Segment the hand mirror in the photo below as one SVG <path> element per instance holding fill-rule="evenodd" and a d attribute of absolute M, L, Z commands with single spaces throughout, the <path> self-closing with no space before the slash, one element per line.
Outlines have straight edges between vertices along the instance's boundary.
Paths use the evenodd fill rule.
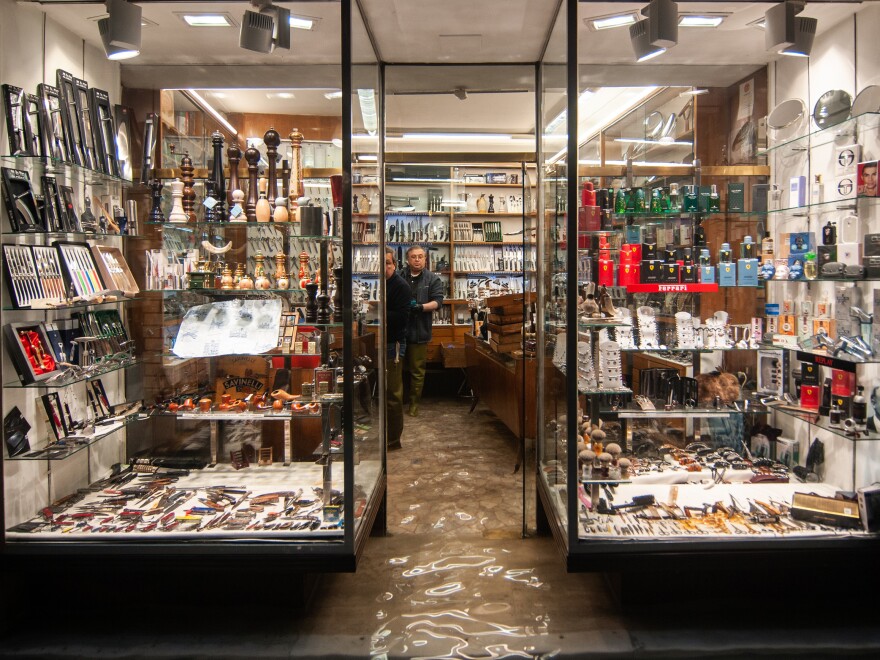
<path fill-rule="evenodd" d="M 645 138 L 651 140 L 655 140 L 659 138 L 664 127 L 663 115 L 658 111 L 653 111 L 644 119 Z"/>
<path fill-rule="evenodd" d="M 859 92 L 852 104 L 851 114 L 853 117 L 870 112 L 876 112 L 880 111 L 880 86 L 875 85 L 871 85 L 866 87 Z"/>
<path fill-rule="evenodd" d="M 813 112 L 813 120 L 817 127 L 821 129 L 835 125 L 849 118 L 852 104 L 852 100 L 849 94 L 842 90 L 830 90 L 819 97 Z"/>
<path fill-rule="evenodd" d="M 780 140 L 795 136 L 799 131 L 802 126 L 806 111 L 805 103 L 801 99 L 793 98 L 781 102 L 771 111 L 767 118 L 767 125 L 773 132 L 775 137 Z"/>

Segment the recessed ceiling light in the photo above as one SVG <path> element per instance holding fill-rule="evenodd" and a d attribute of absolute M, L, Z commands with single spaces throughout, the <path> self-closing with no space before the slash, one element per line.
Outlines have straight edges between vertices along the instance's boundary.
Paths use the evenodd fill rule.
<path fill-rule="evenodd" d="M 316 24 L 317 19 L 309 17 L 291 15 L 289 18 L 289 23 L 291 28 L 306 30 L 313 30 Z"/>
<path fill-rule="evenodd" d="M 141 19 L 141 27 L 151 27 L 158 26 L 158 23 L 142 16 Z M 96 22 L 104 18 L 108 18 L 109 14 L 105 12 L 99 15 L 91 16 L 86 19 L 90 21 Z"/>
<path fill-rule="evenodd" d="M 209 95 L 215 98 L 216 98 L 220 99 L 227 98 L 227 94 L 223 92 L 211 91 L 213 92 L 209 92 Z"/>
<path fill-rule="evenodd" d="M 324 94 L 326 99 L 331 100 L 338 99 L 342 97 L 342 90 L 336 90 L 334 91 L 328 92 Z"/>
<path fill-rule="evenodd" d="M 589 28 L 596 31 L 601 30 L 627 26 L 633 24 L 639 19 L 635 12 L 628 12 L 628 13 L 609 15 L 600 17 L 583 19 Z"/>
<path fill-rule="evenodd" d="M 684 27 L 718 27 L 724 20 L 725 16 L 718 14 L 703 14 L 699 15 L 693 14 L 685 14 L 679 16 L 679 26 Z"/>
<path fill-rule="evenodd" d="M 267 92 L 265 96 L 269 99 L 292 99 L 296 96 L 290 92 Z"/>
<path fill-rule="evenodd" d="M 766 20 L 764 16 L 752 22 L 748 23 L 749 26 L 764 30 L 766 27 Z"/>
<path fill-rule="evenodd" d="M 229 14 L 219 13 L 177 13 L 179 18 L 192 27 L 233 27 L 235 23 Z"/>

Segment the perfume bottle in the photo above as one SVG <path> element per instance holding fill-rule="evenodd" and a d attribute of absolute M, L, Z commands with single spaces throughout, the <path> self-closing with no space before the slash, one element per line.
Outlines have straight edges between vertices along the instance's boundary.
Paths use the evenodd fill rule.
<path fill-rule="evenodd" d="M 598 281 L 598 285 L 610 286 L 614 286 L 614 265 L 610 255 L 610 247 L 607 242 L 606 235 L 600 235 L 599 240 L 599 253 L 598 268 L 599 266 Z"/>
<path fill-rule="evenodd" d="M 773 259 L 775 250 L 774 241 L 770 233 L 771 232 L 765 232 L 764 238 L 762 239 L 761 246 L 761 251 L 762 259 L 766 260 L 769 259 Z"/>
<path fill-rule="evenodd" d="M 710 253 L 708 248 L 703 248 L 700 250 L 699 263 L 700 266 L 707 266 L 711 265 Z"/>
<path fill-rule="evenodd" d="M 706 239 L 705 230 L 701 223 L 701 222 L 698 218 L 695 222 L 694 233 L 694 247 L 701 247 L 706 245 Z"/>
<path fill-rule="evenodd" d="M 645 190 L 640 187 L 634 190 L 634 209 L 637 212 L 644 212 L 647 210 L 645 194 Z"/>
<path fill-rule="evenodd" d="M 815 280 L 818 275 L 818 267 L 815 253 L 811 252 L 807 252 L 804 256 L 804 277 L 808 280 Z"/>
<path fill-rule="evenodd" d="M 835 245 L 837 242 L 837 230 L 836 226 L 829 220 L 823 228 L 822 233 L 822 237 L 823 245 Z"/>
<path fill-rule="evenodd" d="M 810 204 L 822 204 L 824 201 L 824 186 L 821 175 L 815 175 L 811 188 L 810 195 Z"/>
<path fill-rule="evenodd" d="M 742 244 L 741 245 L 741 258 L 746 259 L 752 259 L 756 258 L 756 244 L 752 242 L 752 236 L 745 236 Z"/>
<path fill-rule="evenodd" d="M 716 184 L 712 184 L 711 189 L 708 200 L 708 212 L 720 212 L 720 197 L 718 193 Z"/>
<path fill-rule="evenodd" d="M 627 197 L 625 189 L 623 187 L 619 187 L 615 196 L 614 209 L 614 213 L 621 214 L 627 212 Z"/>
<path fill-rule="evenodd" d="M 678 183 L 671 183 L 669 190 L 669 205 L 668 210 L 672 213 L 678 213 L 681 209 L 681 197 Z"/>
<path fill-rule="evenodd" d="M 660 188 L 655 188 L 652 190 L 650 211 L 657 214 L 662 213 L 662 204 L 660 192 Z"/>
<path fill-rule="evenodd" d="M 596 206 L 596 194 L 592 181 L 585 181 L 583 184 L 581 194 L 581 205 L 585 207 L 590 206 Z"/>
<path fill-rule="evenodd" d="M 727 263 L 731 262 L 732 255 L 729 243 L 723 243 L 719 252 L 719 263 Z"/>
<path fill-rule="evenodd" d="M 833 403 L 829 413 L 829 426 L 839 428 L 841 425 L 842 412 L 841 409 L 836 402 Z"/>
<path fill-rule="evenodd" d="M 867 420 L 867 405 L 864 393 L 864 386 L 860 385 L 857 388 L 857 393 L 853 399 L 852 404 L 852 415 L 858 429 L 865 429 Z"/>
<path fill-rule="evenodd" d="M 683 205 L 683 210 L 686 212 L 699 212 L 699 201 L 697 187 L 693 185 L 685 186 Z"/>

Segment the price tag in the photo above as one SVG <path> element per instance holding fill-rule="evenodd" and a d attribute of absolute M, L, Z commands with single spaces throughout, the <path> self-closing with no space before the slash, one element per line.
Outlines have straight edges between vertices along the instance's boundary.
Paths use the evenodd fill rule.
<path fill-rule="evenodd" d="M 236 218 L 240 216 L 242 214 L 243 210 L 241 206 L 237 205 L 234 205 L 230 212 L 230 217 L 232 218 Z"/>
<path fill-rule="evenodd" d="M 213 209 L 219 201 L 209 196 L 204 199 L 202 203 L 208 209 Z"/>

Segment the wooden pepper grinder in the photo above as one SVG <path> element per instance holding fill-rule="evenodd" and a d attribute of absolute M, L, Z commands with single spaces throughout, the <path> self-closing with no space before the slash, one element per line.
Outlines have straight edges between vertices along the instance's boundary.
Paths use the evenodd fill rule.
<path fill-rule="evenodd" d="M 267 185 L 267 181 L 265 177 L 261 177 L 259 180 L 259 198 L 256 204 L 255 211 L 257 222 L 264 223 L 268 223 L 272 218 L 272 211 L 271 206 L 266 194 Z"/>
<path fill-rule="evenodd" d="M 244 156 L 248 166 L 248 195 L 245 209 L 248 222 L 257 222 L 256 207 L 258 199 L 257 173 L 260 154 L 258 150 L 254 147 L 249 147 L 245 152 Z"/>
<path fill-rule="evenodd" d="M 238 173 L 238 169 L 242 154 L 241 149 L 239 148 L 237 140 L 234 137 L 227 151 L 227 155 L 229 170 L 229 187 L 227 191 L 227 202 L 230 206 L 234 204 L 232 196 L 233 191 L 240 189 Z"/>
<path fill-rule="evenodd" d="M 211 181 L 213 185 L 213 197 L 217 202 L 212 209 L 214 220 L 224 221 L 226 214 L 226 205 L 227 199 L 225 185 L 225 178 L 223 168 L 223 147 L 224 141 L 223 136 L 219 131 L 215 131 L 212 135 L 213 163 Z"/>
<path fill-rule="evenodd" d="M 181 161 L 181 180 L 184 184 L 182 205 L 189 222 L 193 223 L 197 222 L 196 214 L 194 209 L 196 195 L 193 187 L 194 181 L 194 169 L 192 160 L 187 151 L 184 155 Z"/>
<path fill-rule="evenodd" d="M 279 133 L 272 126 L 263 136 L 263 141 L 267 149 L 267 156 L 268 166 L 267 170 L 268 184 L 268 192 L 267 197 L 274 210 L 275 199 L 278 194 L 277 177 L 276 169 L 278 157 L 278 152 L 277 150 L 281 143 L 281 138 Z"/>
<path fill-rule="evenodd" d="M 297 128 L 293 128 L 288 137 L 291 142 L 291 157 L 288 199 L 289 200 L 288 209 L 290 221 L 299 221 L 298 206 L 298 199 L 304 196 L 304 191 L 302 165 L 302 144 L 304 137 Z"/>

